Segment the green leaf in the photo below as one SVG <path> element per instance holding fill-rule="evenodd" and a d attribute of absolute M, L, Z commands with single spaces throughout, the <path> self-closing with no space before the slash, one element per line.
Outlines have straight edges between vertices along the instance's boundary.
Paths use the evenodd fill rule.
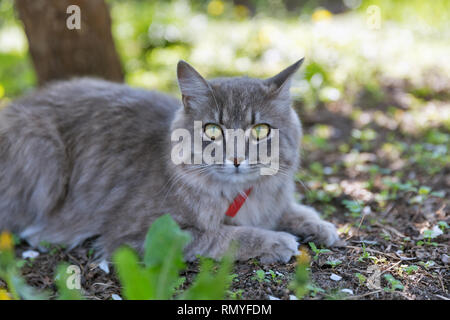
<path fill-rule="evenodd" d="M 294 291 L 297 298 L 302 299 L 308 292 L 312 290 L 310 281 L 309 266 L 309 259 L 301 259 L 299 255 L 297 258 L 297 264 L 294 277 L 288 285 L 290 289 Z"/>
<path fill-rule="evenodd" d="M 207 258 L 201 258 L 200 263 L 200 271 L 191 287 L 180 297 L 181 299 L 196 300 L 223 300 L 225 297 L 232 279 L 229 274 L 231 270 L 233 260 L 231 250 L 230 250 L 221 261 L 219 269 L 216 273 L 213 272 L 214 266 L 214 261 Z"/>
<path fill-rule="evenodd" d="M 362 211 L 362 207 L 361 206 L 357 201 L 347 200 L 343 200 L 342 202 L 350 212 L 355 213 L 359 213 Z"/>
<path fill-rule="evenodd" d="M 126 247 L 122 247 L 117 250 L 113 257 L 117 270 L 120 281 L 123 287 L 123 294 L 126 299 L 133 300 L 147 300 L 155 297 L 154 284 L 148 270 L 145 270 L 139 263 L 138 255 L 131 249 Z"/>
<path fill-rule="evenodd" d="M 446 231 L 444 230 L 449 228 L 449 224 L 448 226 L 447 222 L 443 221 L 439 221 L 438 224 L 439 228 L 443 231 Z"/>
<path fill-rule="evenodd" d="M 177 224 L 170 215 L 167 214 L 162 216 L 153 222 L 150 228 L 145 241 L 145 249 L 144 262 L 147 267 L 159 266 L 165 263 L 169 256 L 176 260 L 175 262 L 179 264 L 183 261 L 183 256 L 182 252 L 184 248 L 190 240 L 190 235 L 186 232 L 181 230 Z"/>
<path fill-rule="evenodd" d="M 70 277 L 75 275 L 68 273 L 69 265 L 65 263 L 61 264 L 57 268 L 57 272 L 55 278 L 55 282 L 57 286 L 59 294 L 58 300 L 82 300 L 83 298 L 80 291 L 74 287 L 73 289 L 68 287 L 68 279 L 70 282 Z"/>
<path fill-rule="evenodd" d="M 309 245 L 313 252 L 318 253 L 319 250 L 317 248 L 315 244 L 316 243 L 310 242 L 308 242 Z"/>
<path fill-rule="evenodd" d="M 403 290 L 404 288 L 404 287 L 400 281 L 396 279 L 390 274 L 385 274 L 384 277 L 387 280 L 391 287 L 390 290 L 394 291 L 398 289 L 399 290 Z"/>
<path fill-rule="evenodd" d="M 265 271 L 261 269 L 260 269 L 255 272 L 255 279 L 259 282 L 261 282 L 265 280 Z"/>
<path fill-rule="evenodd" d="M 431 192 L 431 188 L 427 186 L 421 186 L 418 191 L 419 195 L 427 195 Z"/>
<path fill-rule="evenodd" d="M 21 277 L 17 275 L 13 275 L 11 278 L 11 284 L 14 286 L 15 290 L 20 297 L 25 300 L 48 300 L 50 295 L 46 292 L 41 292 L 30 286 L 26 284 L 25 280 Z"/>
<path fill-rule="evenodd" d="M 122 248 L 118 250 L 114 256 L 117 267 L 120 280 L 123 286 L 123 294 L 126 299 L 171 299 L 176 289 L 180 284 L 180 278 L 179 273 L 185 266 L 183 259 L 183 249 L 190 239 L 190 235 L 186 232 L 182 231 L 170 215 L 164 215 L 153 222 L 146 236 L 145 245 L 144 265 L 139 264 L 139 259 L 135 251 L 129 248 Z"/>
<path fill-rule="evenodd" d="M 177 224 L 170 215 L 164 215 L 156 220 L 150 228 L 145 241 L 145 250 L 144 263 L 149 269 L 155 285 L 155 295 L 154 299 L 170 299 L 172 296 L 178 283 L 179 273 L 185 266 L 183 258 L 183 249 L 190 240 L 190 235 L 186 232 L 181 230 Z"/>

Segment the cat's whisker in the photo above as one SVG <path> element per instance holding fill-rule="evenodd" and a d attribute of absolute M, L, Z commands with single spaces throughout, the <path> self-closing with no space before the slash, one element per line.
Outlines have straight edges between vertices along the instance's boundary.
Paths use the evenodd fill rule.
<path fill-rule="evenodd" d="M 200 164 L 202 165 L 196 165 L 193 167 L 189 167 L 184 169 L 180 172 L 176 172 L 169 180 L 170 181 L 171 180 L 169 187 L 170 187 L 165 194 L 162 202 L 160 203 L 164 203 L 167 197 L 170 193 L 175 185 L 181 180 L 188 175 L 195 172 L 201 173 L 209 169 L 207 165 L 206 165 Z"/>

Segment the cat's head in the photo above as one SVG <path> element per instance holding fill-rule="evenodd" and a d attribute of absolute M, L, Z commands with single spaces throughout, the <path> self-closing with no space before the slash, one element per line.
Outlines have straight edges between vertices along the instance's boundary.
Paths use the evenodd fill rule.
<path fill-rule="evenodd" d="M 301 135 L 300 123 L 293 108 L 289 91 L 291 79 L 302 63 L 302 59 L 269 79 L 257 79 L 245 77 L 236 77 L 205 80 L 194 68 L 184 61 L 178 63 L 177 75 L 184 108 L 178 112 L 172 126 L 172 132 L 179 132 L 172 135 L 173 146 L 172 157 L 177 156 L 176 164 L 181 164 L 184 169 L 225 182 L 238 183 L 245 183 L 260 179 L 264 175 L 282 175 L 292 171 L 297 166 L 299 142 Z M 184 137 L 188 132 L 191 138 Z"/>

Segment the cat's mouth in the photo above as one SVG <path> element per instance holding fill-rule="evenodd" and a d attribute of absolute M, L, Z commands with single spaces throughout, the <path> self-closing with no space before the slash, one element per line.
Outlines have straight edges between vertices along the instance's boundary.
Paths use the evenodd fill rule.
<path fill-rule="evenodd" d="M 219 167 L 215 169 L 216 174 L 223 180 L 227 181 L 231 180 L 234 182 L 246 182 L 255 180 L 259 178 L 260 174 L 258 166 L 254 165 L 250 166 L 242 166 L 236 167 L 234 166 L 224 165 Z"/>
<path fill-rule="evenodd" d="M 200 166 L 194 170 L 190 169 L 186 169 L 189 171 L 194 172 L 199 175 L 203 175 L 206 177 L 215 178 L 213 179 L 217 181 L 223 183 L 247 183 L 256 181 L 262 177 L 261 171 L 265 166 L 260 164 L 244 165 L 237 166 L 226 164 L 219 164 L 205 165 L 205 164 Z"/>

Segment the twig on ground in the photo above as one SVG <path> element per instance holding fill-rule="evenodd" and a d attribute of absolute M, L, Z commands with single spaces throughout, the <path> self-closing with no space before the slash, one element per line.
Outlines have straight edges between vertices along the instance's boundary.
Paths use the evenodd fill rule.
<path fill-rule="evenodd" d="M 348 297 L 349 300 L 357 299 L 370 295 L 382 292 L 384 290 L 375 290 L 377 291 L 370 292 L 360 295 Z"/>
<path fill-rule="evenodd" d="M 383 225 L 378 222 L 376 222 L 375 225 L 388 230 L 400 237 L 403 238 L 407 237 L 402 233 L 396 229 L 391 226 L 387 225 Z"/>
<path fill-rule="evenodd" d="M 393 259 L 397 260 L 401 260 L 401 259 L 391 254 L 382 252 L 380 251 L 369 248 L 365 248 L 365 250 L 370 252 L 382 255 L 387 256 Z M 355 249 L 359 251 L 363 251 L 363 249 L 359 247 L 353 246 L 346 246 L 346 248 L 348 248 Z"/>

